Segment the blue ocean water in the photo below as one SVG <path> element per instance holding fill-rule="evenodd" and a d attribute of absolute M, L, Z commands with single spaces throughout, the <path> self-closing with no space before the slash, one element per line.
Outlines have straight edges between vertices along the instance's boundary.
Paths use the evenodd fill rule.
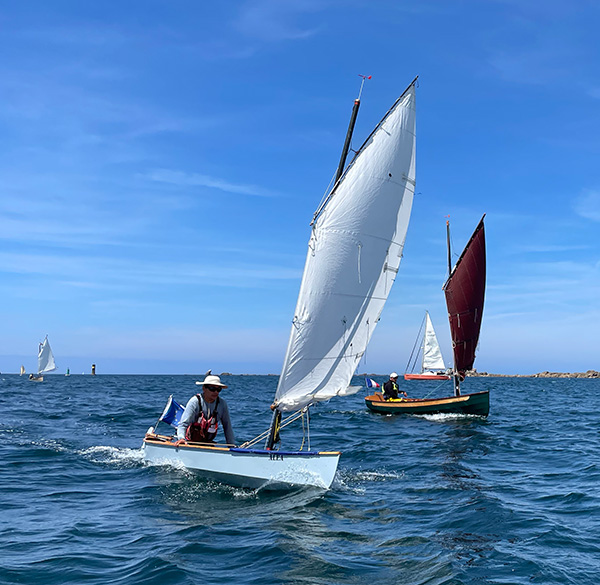
<path fill-rule="evenodd" d="M 353 584 L 398 583 L 435 585 L 482 584 L 597 584 L 600 580 L 600 456 L 599 441 L 600 379 L 469 378 L 464 391 L 491 390 L 491 413 L 488 419 L 455 416 L 403 417 L 372 414 L 364 406 L 365 392 L 315 407 L 311 420 L 311 448 L 343 450 L 332 490 L 246 491 L 203 481 L 185 470 L 144 463 L 140 447 L 143 434 L 157 419 L 169 394 L 184 403 L 197 389 L 192 376 L 49 376 L 40 384 L 15 375 L 0 375 L 0 583 L 37 585 L 76 583 L 105 584 Z M 275 376 L 229 376 L 223 396 L 228 400 L 238 442 L 252 437 L 266 429 L 277 381 Z M 410 396 L 423 395 L 437 389 L 437 382 L 406 382 Z M 297 431 L 283 432 L 284 448 L 296 448 Z"/>

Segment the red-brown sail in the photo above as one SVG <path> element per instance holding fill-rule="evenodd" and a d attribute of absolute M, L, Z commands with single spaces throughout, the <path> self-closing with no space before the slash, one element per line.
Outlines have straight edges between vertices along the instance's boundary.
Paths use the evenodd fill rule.
<path fill-rule="evenodd" d="M 449 318 L 454 357 L 454 369 L 462 380 L 466 371 L 472 369 L 479 337 L 482 319 L 485 293 L 486 269 L 484 214 L 444 286 L 445 295 Z"/>

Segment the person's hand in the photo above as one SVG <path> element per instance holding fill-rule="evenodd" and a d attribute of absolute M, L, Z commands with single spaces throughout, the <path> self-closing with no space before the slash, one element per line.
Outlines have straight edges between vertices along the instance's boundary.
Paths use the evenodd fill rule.
<path fill-rule="evenodd" d="M 186 444 L 186 440 L 184 439 L 180 439 L 175 442 L 175 446 L 178 447 L 183 444 Z"/>
<path fill-rule="evenodd" d="M 404 391 L 401 393 L 406 397 L 407 397 L 407 393 Z"/>

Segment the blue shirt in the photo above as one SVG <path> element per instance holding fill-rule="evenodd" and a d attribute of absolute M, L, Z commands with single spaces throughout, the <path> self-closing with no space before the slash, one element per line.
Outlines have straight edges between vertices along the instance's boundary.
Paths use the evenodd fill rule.
<path fill-rule="evenodd" d="M 178 439 L 185 439 L 186 431 L 189 425 L 193 423 L 197 423 L 201 417 L 200 406 L 198 399 L 194 394 L 187 403 L 177 428 L 177 435 Z M 226 401 L 219 396 L 217 410 L 217 420 L 222 427 L 225 434 L 227 444 L 235 445 L 235 438 L 230 419 L 228 407 Z M 207 419 L 212 414 L 217 401 L 208 404 L 200 393 L 200 400 L 202 404 L 202 411 Z"/>

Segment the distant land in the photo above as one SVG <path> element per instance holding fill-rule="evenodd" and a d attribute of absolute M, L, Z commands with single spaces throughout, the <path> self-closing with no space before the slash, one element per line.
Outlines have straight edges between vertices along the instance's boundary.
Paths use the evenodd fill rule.
<path fill-rule="evenodd" d="M 600 378 L 600 372 L 593 370 L 588 370 L 584 372 L 565 373 L 545 371 L 540 373 L 532 374 L 497 374 L 485 372 L 479 372 L 476 370 L 471 370 L 466 373 L 467 377 L 510 377 L 533 378 Z M 361 376 L 381 376 L 380 374 L 366 373 L 357 375 Z"/>
<path fill-rule="evenodd" d="M 523 375 L 519 374 L 514 375 L 496 374 L 485 372 L 477 372 L 477 370 L 472 370 L 467 372 L 467 376 L 478 377 L 520 377 L 543 378 L 600 378 L 600 372 L 593 370 L 588 370 L 585 372 L 565 373 L 545 371 L 540 373 L 528 375 L 527 374 Z"/>

